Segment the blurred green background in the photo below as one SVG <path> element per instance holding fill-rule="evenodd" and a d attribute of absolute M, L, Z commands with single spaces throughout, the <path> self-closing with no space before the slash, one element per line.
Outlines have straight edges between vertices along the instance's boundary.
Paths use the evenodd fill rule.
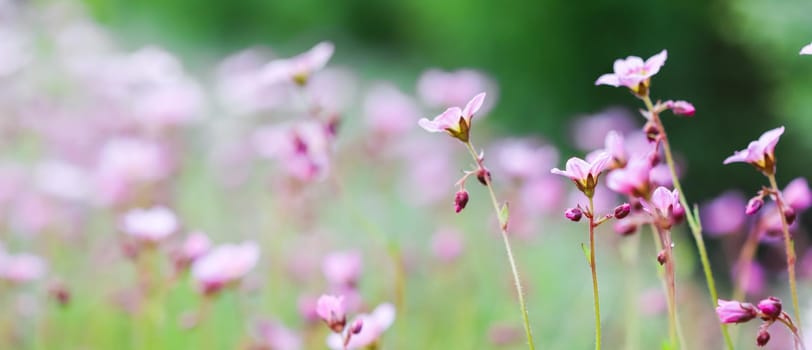
<path fill-rule="evenodd" d="M 717 194 L 732 186 L 754 192 L 763 181 L 761 175 L 742 166 L 721 166 L 721 160 L 766 130 L 784 124 L 788 130 L 779 147 L 779 178 L 783 183 L 794 177 L 812 175 L 807 155 L 812 149 L 812 117 L 812 57 L 797 55 L 802 46 L 812 41 L 812 2 L 803 0 L 758 1 L 754 0 L 722 0 L 652 1 L 610 0 L 575 4 L 569 1 L 425 0 L 402 1 L 384 0 L 237 0 L 84 0 L 97 20 L 123 35 L 128 45 L 161 44 L 177 52 L 192 66 L 207 67 L 230 52 L 258 45 L 269 46 L 281 54 L 296 54 L 320 40 L 333 40 L 338 46 L 335 62 L 357 68 L 363 76 L 394 80 L 410 92 L 419 73 L 430 66 L 450 69 L 469 67 L 485 70 L 500 83 L 500 99 L 489 123 L 503 134 L 541 134 L 567 149 L 570 122 L 574 115 L 596 112 L 609 105 L 622 105 L 635 110 L 641 105 L 624 90 L 592 85 L 599 75 L 610 71 L 614 60 L 629 55 L 648 57 L 664 48 L 669 50 L 669 60 L 654 81 L 654 98 L 689 100 L 699 109 L 694 120 L 667 118 L 674 145 L 686 159 L 689 197 L 696 200 Z"/>

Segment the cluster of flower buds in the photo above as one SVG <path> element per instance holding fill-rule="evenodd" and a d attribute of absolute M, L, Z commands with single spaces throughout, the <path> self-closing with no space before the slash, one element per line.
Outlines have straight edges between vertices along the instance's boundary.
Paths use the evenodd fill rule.
<path fill-rule="evenodd" d="M 316 312 L 332 332 L 327 341 L 329 347 L 336 349 L 363 349 L 372 346 L 374 347 L 382 333 L 391 326 L 395 317 L 395 308 L 390 304 L 386 303 L 380 305 L 369 314 L 359 314 L 354 321 L 347 326 L 347 312 L 343 296 L 323 295 L 318 299 Z"/>
<path fill-rule="evenodd" d="M 772 296 L 762 300 L 756 305 L 749 303 L 734 301 L 730 301 L 719 299 L 716 312 L 720 322 L 727 324 L 733 324 L 744 323 L 760 317 L 763 322 L 756 338 L 757 345 L 761 347 L 765 346 L 770 340 L 770 335 L 767 329 L 777 321 L 787 326 L 791 332 L 797 336 L 797 331 L 791 319 L 782 309 L 782 303 L 780 299 Z"/>

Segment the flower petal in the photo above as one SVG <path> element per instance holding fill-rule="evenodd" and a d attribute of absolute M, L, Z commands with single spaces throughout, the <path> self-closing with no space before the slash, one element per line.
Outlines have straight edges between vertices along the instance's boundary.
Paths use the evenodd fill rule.
<path fill-rule="evenodd" d="M 486 94 L 485 92 L 482 92 L 473 97 L 467 104 L 462 112 L 463 117 L 470 120 L 470 117 L 474 115 L 481 107 L 484 101 Z"/>
<path fill-rule="evenodd" d="M 645 67 L 649 75 L 653 75 L 657 73 L 664 64 L 667 58 L 667 50 L 664 49 L 659 53 L 649 58 L 645 63 Z"/>
<path fill-rule="evenodd" d="M 616 87 L 620 86 L 620 83 L 618 78 L 617 75 L 613 74 L 605 74 L 601 76 L 595 81 L 595 85 L 608 85 Z"/>
<path fill-rule="evenodd" d="M 812 43 L 810 43 L 810 44 L 803 47 L 800 52 L 800 55 L 812 55 Z"/>

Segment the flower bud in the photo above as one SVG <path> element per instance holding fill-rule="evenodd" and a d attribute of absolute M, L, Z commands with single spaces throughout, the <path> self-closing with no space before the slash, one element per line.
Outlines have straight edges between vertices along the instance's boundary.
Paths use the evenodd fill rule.
<path fill-rule="evenodd" d="M 648 121 L 644 126 L 643 130 L 647 138 L 650 142 L 654 142 L 658 140 L 660 132 L 659 128 L 657 126 L 654 122 L 650 121 Z"/>
<path fill-rule="evenodd" d="M 665 250 L 661 250 L 658 254 L 657 256 L 657 260 L 660 265 L 664 265 L 667 260 Z"/>
<path fill-rule="evenodd" d="M 763 347 L 764 346 L 769 342 L 770 338 L 770 334 L 765 330 L 761 330 L 758 334 L 756 341 L 756 342 L 759 347 Z"/>
<path fill-rule="evenodd" d="M 756 213 L 761 209 L 764 204 L 764 202 L 761 196 L 758 196 L 751 198 L 748 202 L 745 209 L 745 214 L 748 215 L 752 215 Z"/>
<path fill-rule="evenodd" d="M 350 333 L 354 334 L 354 335 L 360 333 L 363 327 L 363 320 L 359 318 L 355 320 L 352 324 L 350 328 Z"/>
<path fill-rule="evenodd" d="M 319 316 L 333 332 L 340 334 L 344 329 L 346 324 L 346 308 L 343 296 L 322 295 L 317 302 L 317 307 L 316 311 Z"/>
<path fill-rule="evenodd" d="M 70 296 L 71 298 L 70 292 L 64 284 L 60 282 L 55 282 L 50 286 L 48 291 L 51 297 L 61 306 L 66 306 L 70 301 Z"/>
<path fill-rule="evenodd" d="M 789 225 L 793 224 L 797 216 L 796 215 L 795 210 L 790 207 L 786 206 L 784 212 L 785 218 L 788 225 Z"/>
<path fill-rule="evenodd" d="M 565 211 L 565 217 L 570 220 L 574 222 L 577 222 L 581 220 L 583 212 L 578 208 L 576 207 L 572 208 L 570 208 Z"/>
<path fill-rule="evenodd" d="M 727 324 L 748 322 L 758 316 L 758 311 L 755 306 L 749 303 L 743 303 L 736 301 L 729 301 L 720 299 L 717 301 L 718 305 L 716 311 L 717 315 L 722 323 Z"/>
<path fill-rule="evenodd" d="M 623 236 L 627 236 L 637 231 L 638 225 L 632 220 L 619 220 L 613 225 L 614 231 Z"/>
<path fill-rule="evenodd" d="M 477 179 L 483 186 L 487 186 L 490 181 L 491 183 L 491 175 L 490 171 L 489 171 L 483 167 L 481 167 L 477 172 Z"/>
<path fill-rule="evenodd" d="M 782 311 L 782 304 L 780 299 L 771 296 L 767 298 L 760 301 L 757 306 L 759 310 L 763 315 L 765 317 L 761 317 L 765 320 L 772 320 L 776 319 L 781 315 Z"/>
<path fill-rule="evenodd" d="M 627 217 L 631 210 L 631 205 L 628 203 L 623 203 L 615 208 L 614 211 L 614 217 L 617 219 L 621 219 Z"/>
<path fill-rule="evenodd" d="M 454 202 L 455 212 L 458 213 L 462 211 L 466 206 L 469 200 L 469 195 L 467 191 L 463 189 L 462 189 L 456 193 Z"/>

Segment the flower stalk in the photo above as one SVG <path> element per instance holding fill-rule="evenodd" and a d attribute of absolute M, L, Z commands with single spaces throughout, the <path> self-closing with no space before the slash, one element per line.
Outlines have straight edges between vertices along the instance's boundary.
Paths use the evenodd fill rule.
<path fill-rule="evenodd" d="M 795 269 L 796 261 L 796 257 L 794 241 L 789 231 L 789 225 L 787 221 L 785 204 L 776 180 L 774 173 L 770 173 L 768 177 L 779 213 L 782 225 L 783 237 L 785 244 L 787 260 L 787 269 L 789 277 L 790 289 L 794 312 L 798 325 L 799 330 L 801 327 L 801 317 L 797 289 L 796 273 Z"/>
<path fill-rule="evenodd" d="M 596 336 L 595 345 L 595 350 L 600 350 L 601 346 L 601 324 L 600 307 L 598 283 L 596 267 L 595 247 L 594 230 L 597 225 L 594 219 L 594 201 L 592 197 L 589 197 L 589 236 L 590 246 L 589 263 L 591 271 L 593 290 L 594 309 L 595 319 L 595 332 Z"/>

